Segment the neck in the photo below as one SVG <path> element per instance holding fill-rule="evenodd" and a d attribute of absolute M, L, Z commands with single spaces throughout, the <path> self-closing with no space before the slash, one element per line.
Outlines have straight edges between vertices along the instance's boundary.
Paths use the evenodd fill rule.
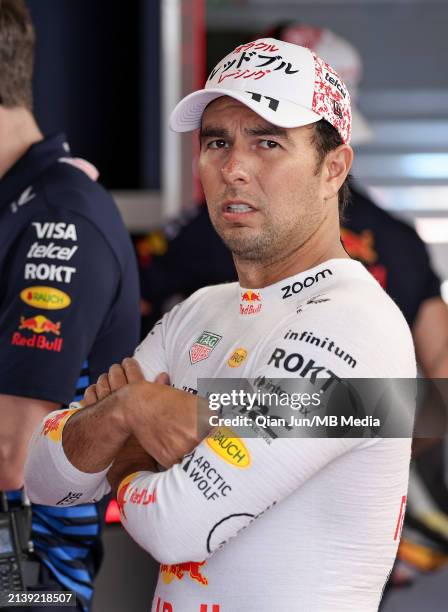
<path fill-rule="evenodd" d="M 312 268 L 329 259 L 349 258 L 340 241 L 340 229 L 337 208 L 335 214 L 331 213 L 325 218 L 314 232 L 305 242 L 298 246 L 292 246 L 290 250 L 286 250 L 274 259 L 266 261 L 255 261 L 243 260 L 234 255 L 234 260 L 241 286 L 247 288 L 263 288 Z"/>
<path fill-rule="evenodd" d="M 31 112 L 22 107 L 6 108 L 0 105 L 0 178 L 2 178 L 11 167 L 24 155 L 31 145 L 43 139 L 43 136 Z"/>

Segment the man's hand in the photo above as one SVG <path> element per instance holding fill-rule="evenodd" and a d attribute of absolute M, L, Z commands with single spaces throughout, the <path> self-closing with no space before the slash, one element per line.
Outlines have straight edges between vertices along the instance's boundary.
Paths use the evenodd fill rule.
<path fill-rule="evenodd" d="M 109 373 L 101 376 L 96 384 L 89 387 L 85 395 L 85 408 L 77 412 L 68 420 L 63 433 L 63 444 L 68 458 L 80 471 L 93 472 L 102 470 L 115 459 L 129 437 L 133 435 L 147 453 L 161 465 L 168 468 L 178 462 L 202 440 L 211 428 L 208 424 L 208 404 L 206 400 L 168 386 L 169 380 L 167 373 L 161 373 L 153 384 L 145 380 L 136 360 L 128 358 L 123 361 L 121 366 L 115 365 L 110 368 Z M 131 449 L 126 449 L 124 456 L 128 462 Z"/>
<path fill-rule="evenodd" d="M 128 475 L 137 471 L 148 471 L 157 472 L 157 465 L 153 458 L 149 456 L 133 435 L 125 443 L 117 455 L 112 466 L 107 474 L 107 478 L 112 489 L 112 493 L 116 496 L 118 486 L 123 479 Z"/>
<path fill-rule="evenodd" d="M 113 364 L 110 368 L 108 373 L 104 373 L 98 378 L 97 383 L 89 386 L 84 393 L 83 406 L 89 406 L 94 404 L 108 396 L 115 391 L 129 384 L 145 380 L 144 376 L 138 363 L 134 358 L 125 358 L 121 364 Z"/>
<path fill-rule="evenodd" d="M 107 373 L 100 376 L 97 383 L 88 387 L 82 402 L 83 409 L 74 413 L 67 422 L 64 427 L 62 440 L 65 453 L 70 462 L 81 471 L 88 473 L 93 473 L 104 469 L 115 459 L 132 432 L 127 429 L 124 416 L 126 392 L 129 387 L 133 384 L 144 381 L 144 377 L 137 361 L 133 359 L 124 359 L 122 365 L 114 364 Z"/>
<path fill-rule="evenodd" d="M 101 375 L 98 379 L 96 384 L 92 384 L 86 389 L 82 403 L 83 406 L 90 406 L 105 398 L 113 392 L 129 384 L 145 380 L 139 364 L 134 358 L 125 358 L 121 364 L 114 364 L 110 367 L 109 372 Z M 169 375 L 165 371 L 156 376 L 154 383 L 165 385 L 170 385 Z"/>
<path fill-rule="evenodd" d="M 126 429 L 134 435 L 146 451 L 161 465 L 168 468 L 177 463 L 189 452 L 198 445 L 211 429 L 208 423 L 209 410 L 207 401 L 189 393 L 156 383 L 140 382 L 126 388 L 126 397 L 122 397 L 127 404 L 123 414 Z M 120 390 L 116 396 L 119 401 Z"/>

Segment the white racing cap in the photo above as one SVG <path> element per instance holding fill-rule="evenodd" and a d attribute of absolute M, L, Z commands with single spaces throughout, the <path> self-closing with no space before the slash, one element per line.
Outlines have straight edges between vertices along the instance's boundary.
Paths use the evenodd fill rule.
<path fill-rule="evenodd" d="M 351 98 L 352 124 L 351 142 L 355 145 L 370 142 L 373 138 L 373 133 L 366 119 L 356 106 L 359 84 L 361 80 L 363 69 L 361 56 L 357 50 L 349 41 L 326 28 L 319 28 L 304 24 L 289 23 L 276 29 L 276 34 L 281 40 L 306 47 L 331 64 L 344 81 L 350 93 Z"/>
<path fill-rule="evenodd" d="M 325 119 L 338 131 L 344 144 L 350 142 L 351 124 L 350 93 L 338 74 L 327 64 L 308 48 L 270 38 L 264 38 L 239 46 L 216 65 L 209 76 L 204 89 L 192 93 L 179 102 L 171 115 L 170 126 L 175 131 L 182 132 L 194 130 L 200 127 L 202 115 L 207 105 L 213 100 L 222 96 L 229 96 L 243 103 L 267 121 L 279 127 L 290 128 L 303 126 Z"/>

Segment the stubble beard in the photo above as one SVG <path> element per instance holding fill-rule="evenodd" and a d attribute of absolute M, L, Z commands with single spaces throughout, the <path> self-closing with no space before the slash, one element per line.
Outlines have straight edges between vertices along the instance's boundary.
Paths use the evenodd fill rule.
<path fill-rule="evenodd" d="M 248 261 L 262 263 L 270 263 L 278 259 L 281 259 L 285 252 L 291 248 L 291 242 L 294 232 L 285 232 L 283 227 L 266 226 L 256 231 L 246 227 L 234 228 L 225 230 L 212 220 L 215 229 L 222 240 L 227 247 L 236 258 L 242 261 Z M 298 236 L 296 234 L 294 242 Z"/>

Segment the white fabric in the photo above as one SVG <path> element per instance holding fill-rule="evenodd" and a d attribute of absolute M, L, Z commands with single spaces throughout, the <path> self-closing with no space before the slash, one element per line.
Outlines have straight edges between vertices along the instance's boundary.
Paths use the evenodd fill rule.
<path fill-rule="evenodd" d="M 162 473 L 141 472 L 124 480 L 117 495 L 124 526 L 137 542 L 163 564 L 152 608 L 153 612 L 224 612 L 242 610 L 249 612 L 348 612 L 373 612 L 378 606 L 382 589 L 395 557 L 398 541 L 396 535 L 407 487 L 410 451 L 410 439 L 270 439 L 266 436 L 233 440 L 230 447 L 223 438 L 223 453 L 216 452 L 217 445 L 204 441 L 179 464 Z M 328 377 L 416 377 L 416 365 L 411 336 L 402 314 L 360 263 L 348 259 L 333 260 L 259 291 L 241 288 L 235 283 L 202 289 L 167 314 L 135 352 L 148 380 L 167 370 L 175 387 L 195 392 L 198 378 L 256 378 L 279 379 L 316 374 L 316 367 Z M 299 339 L 304 331 L 334 344 L 318 345 Z M 286 358 L 293 353 L 302 357 L 301 368 L 292 373 L 294 360 Z M 65 478 L 52 466 L 53 479 Z M 200 337 L 207 351 L 196 350 Z M 41 453 L 41 470 L 45 471 L 46 458 Z M 53 498 L 45 492 L 45 503 L 54 503 Z"/>
<path fill-rule="evenodd" d="M 130 484 L 126 497 L 124 525 L 132 537 L 164 564 L 185 564 L 162 568 L 152 610 L 196 611 L 205 603 L 207 612 L 238 610 L 262 612 L 282 611 L 337 612 L 377 610 L 382 588 L 393 563 L 398 543 L 394 536 L 403 498 L 406 494 L 410 451 L 410 439 L 278 439 L 268 444 L 261 438 L 243 440 L 252 461 L 248 469 L 240 469 L 219 457 L 204 441 L 192 456 L 163 474 L 141 475 Z M 254 291 L 260 299 L 234 283 L 203 289 L 168 314 L 136 351 L 136 356 L 150 380 L 161 370 L 169 371 L 172 383 L 179 388 L 196 389 L 198 377 L 257 377 L 285 378 L 299 375 L 268 364 L 275 349 L 283 349 L 287 354 L 298 353 L 342 377 L 415 377 L 416 369 L 411 335 L 401 313 L 361 264 L 350 260 L 334 260 L 267 288 Z M 314 344 L 286 339 L 290 331 L 306 331 L 333 341 L 355 359 L 357 366 Z M 206 359 L 191 365 L 189 350 L 203 330 L 222 337 Z M 249 355 L 237 369 L 229 367 L 228 360 L 237 348 L 244 348 Z M 156 490 L 156 502 L 145 505 L 137 501 L 146 488 L 146 497 Z M 246 293 L 252 302 L 240 301 Z M 231 490 L 221 489 L 224 482 Z M 205 564 L 187 564 L 191 560 Z"/>
<path fill-rule="evenodd" d="M 29 451 L 24 471 L 25 477 L 25 490 L 31 502 L 38 504 L 53 505 L 72 505 L 82 503 L 90 503 L 98 501 L 111 490 L 106 475 L 111 465 L 101 472 L 88 474 L 81 471 L 71 464 L 65 454 L 62 443 L 62 432 L 65 424 L 72 414 L 80 408 L 76 407 L 63 411 L 57 410 L 46 415 L 30 440 Z M 80 406 L 74 401 L 71 406 Z"/>
<path fill-rule="evenodd" d="M 264 38 L 239 46 L 221 60 L 212 71 L 207 80 L 205 88 L 189 94 L 177 104 L 170 117 L 170 126 L 174 131 L 183 132 L 200 128 L 202 115 L 206 107 L 212 100 L 221 96 L 230 96 L 241 102 L 266 120 L 274 125 L 286 128 L 299 127 L 313 123 L 323 118 L 328 121 L 340 132 L 343 142 L 349 142 L 351 128 L 350 96 L 345 85 L 332 68 L 317 58 L 308 48 L 271 38 Z"/>
<path fill-rule="evenodd" d="M 358 91 L 363 69 L 361 56 L 354 46 L 346 39 L 327 29 L 322 29 L 299 23 L 287 25 L 282 31 L 281 36 L 282 40 L 308 48 L 313 51 L 326 62 L 331 65 L 340 76 L 350 92 L 352 116 L 351 145 L 367 144 L 373 140 L 373 133 L 366 119 L 355 104 L 358 98 Z"/>

